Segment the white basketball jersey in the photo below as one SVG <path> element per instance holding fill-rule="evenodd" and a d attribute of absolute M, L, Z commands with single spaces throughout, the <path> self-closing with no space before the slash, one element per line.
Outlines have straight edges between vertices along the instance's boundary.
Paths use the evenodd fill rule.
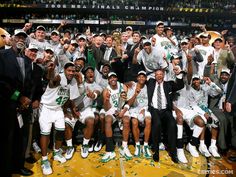
<path fill-rule="evenodd" d="M 148 103 L 147 88 L 147 87 L 145 84 L 144 86 L 141 90 L 139 94 L 138 94 L 134 103 L 131 107 L 136 107 L 142 109 L 140 108 L 147 107 Z M 128 99 L 129 99 L 134 95 L 137 84 L 138 83 L 133 82 L 133 84 L 131 88 L 129 88 L 128 93 Z"/>
<path fill-rule="evenodd" d="M 111 108 L 115 108 L 117 109 L 119 108 L 120 94 L 123 90 L 124 92 L 123 85 L 123 84 L 119 82 L 117 82 L 117 84 L 118 88 L 114 90 L 110 87 L 110 85 L 107 86 L 108 91 L 109 89 L 110 95 L 110 100 Z"/>
<path fill-rule="evenodd" d="M 42 95 L 41 102 L 43 105 L 50 109 L 57 109 L 62 107 L 69 98 L 70 96 L 70 90 L 71 84 L 67 84 L 67 80 L 63 72 L 62 74 L 60 74 L 61 79 L 60 84 L 58 87 L 54 88 L 49 88 L 49 86 L 47 86 L 45 93 Z"/>

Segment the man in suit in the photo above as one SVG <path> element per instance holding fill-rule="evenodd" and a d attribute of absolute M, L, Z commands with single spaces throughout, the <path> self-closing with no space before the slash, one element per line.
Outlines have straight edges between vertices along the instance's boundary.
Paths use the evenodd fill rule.
<path fill-rule="evenodd" d="M 216 74 L 215 77 L 210 74 L 210 70 L 211 70 L 209 65 L 206 65 L 204 71 L 205 76 L 211 76 L 211 78 L 214 78 L 214 82 L 222 89 L 223 93 L 214 97 L 210 97 L 209 100 L 209 107 L 216 116 L 217 114 L 217 118 L 218 118 L 220 123 L 219 126 L 218 145 L 223 154 L 224 153 L 228 152 L 227 151 L 228 146 L 226 140 L 226 138 L 228 130 L 229 125 L 232 126 L 233 126 L 233 121 L 232 123 L 233 117 L 227 112 L 224 111 L 225 107 L 226 94 L 230 76 L 230 70 L 227 68 L 223 68 L 221 71 L 219 79 Z M 231 139 L 231 141 L 232 145 L 236 147 L 236 139 L 234 138 L 233 138 L 236 134 L 236 130 L 235 132 L 233 128 L 231 129 L 231 133 L 233 136 Z"/>
<path fill-rule="evenodd" d="M 236 130 L 236 106 L 235 108 L 236 104 L 236 91 L 235 93 L 236 87 L 236 80 L 235 82 L 236 74 L 236 65 L 234 65 L 234 68 L 232 72 L 231 76 L 229 80 L 228 86 L 226 94 L 226 111 L 230 113 L 233 117 L 233 124 L 232 128 L 235 132 Z M 236 156 L 232 156 L 228 157 L 229 160 L 233 162 L 236 162 Z M 232 137 L 233 140 L 233 138 L 235 139 L 236 137 Z M 236 146 L 233 147 L 236 148 Z"/>
<path fill-rule="evenodd" d="M 11 176 L 11 173 L 17 173 L 26 176 L 32 175 L 34 173 L 32 171 L 25 168 L 24 165 L 24 159 L 22 159 L 23 147 L 23 137 L 22 128 L 24 124 L 22 116 L 20 113 L 28 109 L 31 101 L 27 95 L 26 97 L 25 82 L 25 77 L 27 77 L 26 72 L 22 69 L 25 67 L 24 58 L 25 41 L 27 34 L 23 31 L 17 30 L 15 34 L 12 39 L 12 47 L 8 49 L 0 51 L 0 108 L 1 106 L 0 113 L 3 117 L 1 121 L 2 128 L 0 128 L 1 132 L 0 132 L 2 143 L 3 141 L 2 148 L 1 166 L 3 171 L 1 172 L 3 176 Z M 4 128 L 5 125 L 8 128 Z"/>
<path fill-rule="evenodd" d="M 181 89 L 184 87 L 184 83 L 182 77 L 179 70 L 175 73 L 179 75 L 177 75 L 176 82 L 172 81 L 167 81 L 169 82 L 164 81 L 164 72 L 162 69 L 158 69 L 155 73 L 155 79 L 151 78 L 149 79 L 147 87 L 148 89 L 148 104 L 149 110 L 152 116 L 152 134 L 153 148 L 155 152 L 153 156 L 153 160 L 159 162 L 159 150 L 158 141 L 160 141 L 161 133 L 161 129 L 166 130 L 167 138 L 167 142 L 169 146 L 169 153 L 173 162 L 178 163 L 177 153 L 176 146 L 177 131 L 176 122 L 172 114 L 172 94 L 176 91 Z"/>
<path fill-rule="evenodd" d="M 136 48 L 141 48 L 141 46 L 140 42 L 141 36 L 140 32 L 136 31 L 134 31 L 133 34 L 133 44 L 127 52 L 128 58 L 124 60 L 123 66 L 124 70 L 124 82 L 132 81 L 136 80 L 137 72 L 142 69 L 140 69 L 138 64 L 133 64 L 133 60 L 134 54 Z"/>

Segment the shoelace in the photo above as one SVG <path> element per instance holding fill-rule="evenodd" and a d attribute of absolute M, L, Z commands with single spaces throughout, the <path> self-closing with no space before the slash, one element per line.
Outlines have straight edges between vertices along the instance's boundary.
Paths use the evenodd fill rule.
<path fill-rule="evenodd" d="M 68 150 L 67 148 L 67 154 L 70 154 L 73 150 L 73 148 L 69 148 Z"/>
<path fill-rule="evenodd" d="M 46 169 L 51 167 L 50 166 L 50 165 L 48 160 L 44 160 L 43 162 L 42 160 L 42 163 Z"/>

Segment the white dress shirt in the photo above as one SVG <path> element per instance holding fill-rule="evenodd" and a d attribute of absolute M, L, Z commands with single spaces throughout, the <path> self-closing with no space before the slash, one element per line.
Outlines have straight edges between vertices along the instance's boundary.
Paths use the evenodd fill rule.
<path fill-rule="evenodd" d="M 160 83 L 161 93 L 161 101 L 162 105 L 161 109 L 166 109 L 167 101 L 164 90 L 163 83 L 164 82 Z M 157 101 L 158 97 L 157 99 L 157 93 L 158 85 L 159 85 L 157 81 L 156 83 L 152 99 L 152 106 L 156 109 L 158 109 L 158 105 Z"/>

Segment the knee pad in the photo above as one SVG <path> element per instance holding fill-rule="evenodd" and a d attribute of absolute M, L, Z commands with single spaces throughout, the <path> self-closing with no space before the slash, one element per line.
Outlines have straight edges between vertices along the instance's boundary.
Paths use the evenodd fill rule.
<path fill-rule="evenodd" d="M 64 131 L 62 131 L 56 130 L 55 139 L 59 141 L 63 141 L 64 137 Z"/>

